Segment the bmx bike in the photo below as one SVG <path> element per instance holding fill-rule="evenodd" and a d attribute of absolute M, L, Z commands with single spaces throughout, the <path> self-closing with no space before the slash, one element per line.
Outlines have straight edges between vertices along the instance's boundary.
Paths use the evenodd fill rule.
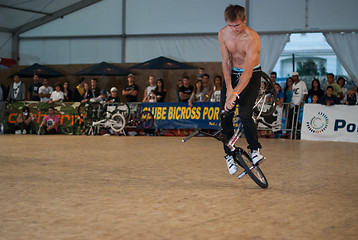
<path fill-rule="evenodd" d="M 208 133 L 199 129 L 194 132 L 181 141 L 184 142 L 197 135 L 202 134 L 207 136 L 212 137 L 224 143 L 231 150 L 231 154 L 234 160 L 235 165 L 240 169 L 239 167 L 243 168 L 242 172 L 238 174 L 237 178 L 240 179 L 248 174 L 256 184 L 262 188 L 268 188 L 268 182 L 264 174 L 259 166 L 263 161 L 258 162 L 257 164 L 253 164 L 252 160 L 250 156 L 243 148 L 235 146 L 236 143 L 240 137 L 244 132 L 242 124 L 237 114 L 234 114 L 234 123 L 237 122 L 238 124 L 237 128 L 235 129 L 234 134 L 228 142 L 221 134 L 222 128 L 217 131 L 213 134 Z M 252 117 L 256 123 L 260 122 L 266 124 L 260 120 L 260 116 L 267 116 L 271 114 L 275 111 L 277 103 L 277 95 L 275 91 L 274 84 L 266 73 L 262 72 L 261 81 L 265 83 L 265 88 L 260 90 L 260 91 L 254 106 L 253 116 Z M 230 117 L 228 112 L 222 111 L 222 117 Z"/>

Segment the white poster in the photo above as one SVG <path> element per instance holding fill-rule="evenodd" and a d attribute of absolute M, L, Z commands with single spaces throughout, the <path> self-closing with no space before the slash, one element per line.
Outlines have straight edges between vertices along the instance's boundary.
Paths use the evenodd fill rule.
<path fill-rule="evenodd" d="M 301 138 L 305 140 L 333 141 L 348 142 L 358 142 L 358 106 L 337 105 L 331 106 L 327 106 L 319 104 L 305 104 L 304 109 L 302 125 L 301 131 L 302 133 Z"/>

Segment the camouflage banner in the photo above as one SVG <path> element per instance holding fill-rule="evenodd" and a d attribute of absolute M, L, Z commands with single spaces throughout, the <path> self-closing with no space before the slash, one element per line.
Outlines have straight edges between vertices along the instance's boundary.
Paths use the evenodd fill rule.
<path fill-rule="evenodd" d="M 77 109 L 80 104 L 79 102 L 75 102 L 55 103 L 50 104 L 45 102 L 27 101 L 24 102 L 20 101 L 18 102 L 8 103 L 5 108 L 4 117 L 3 119 L 4 133 L 14 133 L 15 128 L 16 120 L 18 116 L 22 111 L 25 106 L 29 107 L 31 113 L 33 118 L 31 130 L 32 133 L 36 133 L 43 119 L 48 113 L 48 107 L 53 106 L 60 120 L 59 132 L 61 133 L 64 128 L 69 129 L 71 133 L 77 134 L 78 128 L 77 123 L 79 123 Z"/>

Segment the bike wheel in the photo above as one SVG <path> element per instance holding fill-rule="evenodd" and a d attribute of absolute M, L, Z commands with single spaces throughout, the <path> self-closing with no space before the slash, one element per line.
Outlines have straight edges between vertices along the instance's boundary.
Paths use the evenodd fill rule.
<path fill-rule="evenodd" d="M 245 172 L 249 175 L 256 184 L 262 188 L 267 188 L 268 186 L 268 182 L 265 176 L 259 167 L 260 166 L 256 166 L 252 163 L 251 158 L 248 153 L 242 150 L 236 150 L 234 154 L 234 161 L 244 168 Z"/>
<path fill-rule="evenodd" d="M 152 127 L 154 123 L 154 117 L 152 113 L 148 111 L 144 111 L 140 113 L 138 117 L 139 124 L 138 125 L 143 128 L 146 129 L 148 129 Z"/>
<path fill-rule="evenodd" d="M 126 120 L 127 119 L 128 119 L 130 112 L 130 111 L 129 107 L 127 103 L 118 103 L 117 108 L 117 112 L 118 112 L 124 116 Z"/>
<path fill-rule="evenodd" d="M 123 130 L 125 126 L 125 119 L 123 115 L 119 113 L 115 113 L 117 114 L 112 115 L 111 119 L 108 121 L 111 121 L 111 125 L 110 126 L 113 131 L 118 132 L 119 132 Z"/>
<path fill-rule="evenodd" d="M 268 75 L 264 72 L 262 72 L 261 79 L 261 83 L 263 83 L 264 87 L 260 89 L 258 96 L 256 100 L 254 108 L 254 112 L 256 115 L 269 116 L 273 114 L 276 109 L 277 103 L 277 95 L 276 93 L 274 84 Z"/>

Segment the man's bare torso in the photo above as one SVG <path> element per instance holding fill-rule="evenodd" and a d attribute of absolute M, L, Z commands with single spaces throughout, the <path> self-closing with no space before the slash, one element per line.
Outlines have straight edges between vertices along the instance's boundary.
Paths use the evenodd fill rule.
<path fill-rule="evenodd" d="M 251 44 L 255 41 L 260 41 L 258 35 L 255 31 L 248 27 L 246 27 L 244 31 L 240 33 L 234 32 L 230 29 L 231 28 L 227 26 L 220 30 L 223 37 L 224 43 L 230 55 L 233 67 L 239 68 L 243 68 L 248 47 Z M 257 57 L 254 61 L 255 66 L 260 63 L 259 56 L 259 51 Z"/>

